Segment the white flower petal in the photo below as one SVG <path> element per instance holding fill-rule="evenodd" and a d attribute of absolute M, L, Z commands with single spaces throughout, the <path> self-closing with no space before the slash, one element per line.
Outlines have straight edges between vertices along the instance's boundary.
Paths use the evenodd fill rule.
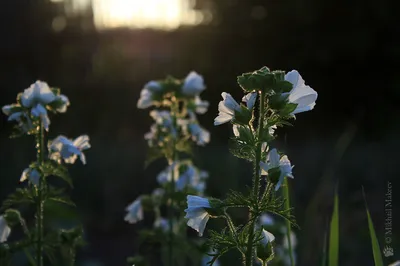
<path fill-rule="evenodd" d="M 240 134 L 238 129 L 238 125 L 235 125 L 234 123 L 233 128 L 233 132 L 236 137 L 239 137 Z"/>
<path fill-rule="evenodd" d="M 293 70 L 285 75 L 285 80 L 290 82 L 293 84 L 293 88 L 290 93 L 288 98 L 289 102 L 297 104 L 296 109 L 292 113 L 293 115 L 299 113 L 311 110 L 314 108 L 318 95 L 318 93 L 310 87 L 306 85 L 304 81 L 300 75 L 297 71 Z M 287 94 L 285 92 L 282 96 Z"/>
<path fill-rule="evenodd" d="M 263 239 L 262 237 L 261 243 L 266 246 L 269 243 L 274 241 L 275 239 L 274 235 L 266 230 L 264 228 L 262 231 L 262 235 Z"/>
<path fill-rule="evenodd" d="M 280 157 L 276 149 L 274 149 L 276 148 L 272 149 L 269 153 L 267 157 L 267 159 L 269 162 L 270 169 L 271 168 L 273 168 L 279 166 Z"/>
<path fill-rule="evenodd" d="M 144 88 L 144 90 L 143 88 L 140 95 L 140 99 L 139 99 L 137 104 L 137 108 L 141 109 L 145 109 L 149 107 L 153 104 L 152 96 L 152 92 L 148 89 Z"/>
<path fill-rule="evenodd" d="M 21 101 L 22 105 L 29 108 L 39 103 L 44 105 L 48 104 L 56 99 L 55 95 L 51 90 L 46 82 L 38 81 L 35 82 L 35 83 L 31 85 L 28 89 L 25 89 L 21 96 Z"/>
<path fill-rule="evenodd" d="M 189 96 L 193 96 L 198 94 L 202 92 L 205 88 L 204 81 L 202 76 L 193 71 L 188 74 L 188 75 L 185 79 L 182 88 L 182 93 Z"/>
<path fill-rule="evenodd" d="M 224 106 L 225 106 L 229 109 L 230 109 L 232 113 L 234 113 L 233 110 L 240 111 L 240 106 L 229 93 L 224 92 L 221 94 L 223 98 Z"/>
<path fill-rule="evenodd" d="M 137 199 L 129 205 L 127 206 L 125 210 L 128 212 L 124 219 L 126 221 L 132 224 L 133 224 L 139 221 L 143 220 L 144 217 L 143 210 L 141 202 L 141 198 L 140 197 Z"/>
<path fill-rule="evenodd" d="M 246 94 L 242 99 L 243 102 L 246 102 L 247 106 L 247 108 L 251 110 L 254 107 L 256 99 L 257 99 L 257 92 L 253 92 Z"/>

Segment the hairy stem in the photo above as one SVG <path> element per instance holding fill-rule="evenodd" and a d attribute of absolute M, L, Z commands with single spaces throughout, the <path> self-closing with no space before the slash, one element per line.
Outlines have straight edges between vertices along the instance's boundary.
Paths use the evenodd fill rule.
<path fill-rule="evenodd" d="M 43 266 L 43 218 L 44 220 L 43 209 L 44 206 L 43 195 L 44 180 L 43 176 L 40 176 L 39 181 L 37 195 L 36 203 L 37 207 L 36 214 L 36 229 L 37 233 L 36 266 Z M 37 159 L 38 165 L 42 165 L 44 161 L 44 129 L 43 124 L 41 121 L 37 135 L 36 141 L 37 155 Z"/>
<path fill-rule="evenodd" d="M 262 152 L 262 143 L 260 140 L 262 136 L 263 132 L 264 123 L 265 103 L 265 94 L 262 90 L 260 96 L 259 115 L 257 133 L 257 139 L 256 156 L 253 167 L 254 167 L 253 188 L 253 195 L 256 199 L 257 209 L 258 209 L 259 196 L 260 190 L 260 164 Z M 253 209 L 250 209 L 249 218 L 250 224 L 249 229 L 249 233 L 246 252 L 245 259 L 245 266 L 252 266 L 253 264 L 254 249 L 253 245 L 254 237 L 254 232 L 256 220 L 252 213 Z"/>

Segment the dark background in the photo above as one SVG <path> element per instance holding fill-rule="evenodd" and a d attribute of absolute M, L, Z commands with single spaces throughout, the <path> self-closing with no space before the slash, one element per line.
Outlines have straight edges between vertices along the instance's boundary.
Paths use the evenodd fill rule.
<path fill-rule="evenodd" d="M 78 255 L 80 265 L 125 265 L 125 258 L 134 254 L 137 231 L 143 225 L 129 225 L 123 221 L 125 207 L 140 194 L 151 192 L 156 185 L 155 175 L 163 168 L 163 162 L 144 170 L 146 144 L 143 137 L 152 123 L 147 110 L 138 110 L 136 104 L 142 87 L 148 80 L 163 78 L 168 74 L 182 78 L 193 69 L 204 76 L 207 88 L 201 97 L 211 103 L 208 113 L 200 117 L 200 121 L 211 133 L 211 144 L 197 150 L 197 165 L 210 172 L 207 194 L 220 198 L 230 189 L 241 189 L 250 183 L 250 166 L 232 156 L 228 148 L 228 138 L 231 134 L 231 126 L 213 127 L 221 91 L 228 91 L 238 100 L 242 93 L 236 82 L 236 75 L 266 66 L 272 69 L 299 70 L 306 82 L 320 94 L 314 111 L 297 115 L 293 128 L 279 129 L 276 145 L 285 151 L 294 165 L 293 202 L 299 226 L 298 265 L 319 265 L 325 232 L 330 218 L 335 184 L 339 181 L 340 207 L 340 265 L 374 265 L 361 189 L 363 185 L 380 243 L 384 247 L 384 207 L 387 182 L 393 182 L 393 243 L 395 258 L 400 259 L 398 211 L 399 145 L 399 113 L 398 103 L 400 96 L 399 62 L 400 56 L 398 6 L 388 1 L 301 0 L 297 1 L 215 0 L 197 0 L 197 8 L 208 9 L 212 14 L 211 23 L 195 27 L 182 27 L 174 31 L 139 30 L 119 29 L 104 31 L 95 31 L 91 12 L 69 17 L 64 31 L 55 32 L 51 26 L 54 17 L 64 12 L 60 5 L 45 1 L 12 0 L 0 4 L 0 62 L 1 106 L 15 102 L 15 95 L 39 78 L 61 88 L 71 101 L 68 112 L 52 119 L 50 138 L 62 134 L 74 137 L 86 133 L 90 136 L 92 148 L 86 152 L 88 164 L 83 167 L 79 163 L 69 168 L 75 185 L 71 198 L 77 203 L 79 216 L 83 222 L 88 244 Z M 9 141 L 11 126 L 4 115 L 0 118 L 0 202 L 19 185 L 20 174 L 36 156 L 32 136 Z M 240 265 L 234 254 L 223 261 L 223 265 Z"/>

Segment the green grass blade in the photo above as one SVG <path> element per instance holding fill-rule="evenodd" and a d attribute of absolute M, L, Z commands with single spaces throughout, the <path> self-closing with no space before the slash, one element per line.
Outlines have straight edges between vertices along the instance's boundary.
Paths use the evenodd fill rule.
<path fill-rule="evenodd" d="M 338 266 L 339 256 L 339 202 L 338 191 L 337 186 L 335 190 L 334 203 L 334 207 L 330 225 L 329 249 L 329 266 Z"/>
<path fill-rule="evenodd" d="M 291 225 L 290 221 L 287 220 L 286 223 L 287 231 L 288 247 L 289 249 L 291 266 L 294 266 L 294 262 L 292 246 L 291 239 Z M 285 201 L 285 209 L 289 209 L 290 207 L 290 198 L 289 187 L 287 177 L 285 177 L 284 180 L 284 184 L 283 188 Z"/>
<path fill-rule="evenodd" d="M 375 266 L 384 266 L 383 261 L 379 244 L 375 231 L 371 217 L 368 207 L 364 190 L 364 188 L 362 188 L 363 195 L 364 199 L 365 205 L 368 221 L 369 230 L 371 241 Z"/>

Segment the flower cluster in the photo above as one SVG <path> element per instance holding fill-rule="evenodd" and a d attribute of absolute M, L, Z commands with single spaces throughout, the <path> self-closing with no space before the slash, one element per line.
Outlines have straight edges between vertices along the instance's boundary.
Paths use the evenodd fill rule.
<path fill-rule="evenodd" d="M 181 256 L 173 255 L 174 237 L 179 237 L 185 244 L 192 245 L 192 242 L 185 242 L 186 236 L 185 218 L 181 214 L 184 208 L 186 194 L 204 195 L 208 173 L 196 167 L 191 160 L 192 154 L 191 150 L 193 145 L 203 146 L 210 142 L 210 133 L 200 125 L 197 115 L 206 113 L 210 104 L 200 98 L 201 92 L 205 90 L 204 78 L 195 72 L 191 72 L 182 80 L 169 77 L 164 80 L 148 82 L 141 91 L 137 105 L 138 109 L 156 108 L 150 111 L 150 116 L 154 122 L 151 126 L 149 132 L 145 134 L 144 138 L 147 142 L 149 147 L 149 161 L 159 158 L 167 159 L 168 165 L 156 176 L 159 186 L 149 195 L 141 195 L 126 208 L 125 221 L 133 224 L 145 219 L 146 209 L 154 213 L 153 227 L 156 232 L 163 234 L 166 239 L 164 243 L 169 249 L 169 265 L 176 265 L 180 260 L 184 261 L 187 254 Z"/>
<path fill-rule="evenodd" d="M 26 134 L 35 136 L 37 155 L 37 161 L 33 162 L 22 173 L 19 181 L 28 184 L 23 188 L 18 189 L 5 200 L 2 207 L 5 211 L 5 215 L 0 216 L 0 243 L 7 242 L 8 247 L 17 247 L 21 241 L 27 245 L 25 251 L 31 250 L 30 245 L 35 249 L 35 265 L 43 266 L 43 255 L 47 253 L 43 246 L 61 247 L 61 243 L 56 239 L 45 238 L 44 235 L 59 232 L 57 228 L 44 228 L 44 206 L 49 201 L 73 205 L 72 201 L 60 189 L 55 187 L 48 181 L 48 177 L 59 177 L 71 185 L 72 181 L 63 162 L 67 164 L 73 164 L 79 156 L 83 164 L 86 164 L 86 158 L 83 151 L 90 148 L 88 135 L 83 135 L 73 140 L 61 135 L 54 139 L 49 141 L 46 150 L 45 135 L 49 129 L 50 123 L 49 112 L 56 113 L 65 113 L 70 103 L 67 97 L 61 94 L 59 89 L 49 87 L 46 82 L 37 81 L 17 96 L 17 103 L 7 105 L 2 108 L 3 113 L 8 116 L 8 120 L 17 122 L 15 135 L 21 135 Z M 11 207 L 19 206 L 23 202 L 34 205 L 36 209 L 35 218 L 35 228 L 28 228 L 26 223 L 20 212 Z M 25 239 L 14 243 L 7 240 L 11 232 L 11 228 L 20 224 L 25 234 Z M 80 235 L 78 228 L 71 240 L 78 239 Z M 71 242 L 71 254 L 74 254 L 76 245 Z M 74 260 L 73 256 L 60 260 Z M 62 234 L 68 234 L 64 230 Z"/>
<path fill-rule="evenodd" d="M 213 233 L 210 242 L 213 249 L 226 251 L 235 247 L 241 252 L 246 266 L 252 265 L 253 254 L 256 253 L 258 258 L 264 265 L 274 257 L 272 245 L 276 237 L 261 226 L 257 226 L 255 222 L 261 219 L 268 220 L 263 213 L 274 213 L 286 219 L 288 227 L 295 219 L 290 213 L 289 198 L 284 201 L 276 195 L 287 178 L 294 178 L 292 171 L 293 167 L 287 155 L 280 153 L 276 148 L 272 148 L 272 142 L 277 136 L 275 132 L 277 128 L 289 124 L 289 120 L 294 118 L 297 114 L 314 109 L 318 93 L 306 84 L 296 69 L 287 73 L 280 71 L 272 71 L 265 67 L 253 72 L 245 73 L 238 77 L 238 82 L 245 93 L 242 99 L 242 103 L 238 103 L 229 93 L 223 92 L 221 101 L 218 106 L 218 115 L 214 121 L 214 125 L 219 125 L 229 122 L 233 123 L 233 146 L 231 150 L 234 155 L 252 162 L 254 168 L 253 185 L 251 193 L 247 196 L 237 192 L 230 192 L 226 199 L 216 206 L 207 199 L 189 195 L 187 201 L 186 217 L 190 226 L 202 235 L 209 218 L 220 217 L 225 219 L 230 232 Z M 246 207 L 250 210 L 248 223 L 244 226 L 236 227 L 227 211 L 233 207 Z M 217 252 L 213 258 L 218 258 L 221 254 Z M 210 215 L 216 212 L 221 214 L 217 216 Z M 259 109 L 255 108 L 258 99 Z M 282 251 L 278 248 L 278 252 Z"/>
<path fill-rule="evenodd" d="M 50 120 L 48 116 L 48 111 L 62 113 L 66 112 L 67 108 L 70 104 L 69 99 L 64 95 L 60 94 L 60 90 L 56 88 L 50 88 L 46 82 L 37 81 L 17 96 L 17 103 L 7 105 L 2 108 L 3 113 L 8 116 L 8 121 L 15 121 L 18 123 L 17 128 L 22 133 L 33 133 L 32 131 L 37 127 L 38 123 L 42 123 L 47 132 L 49 130 Z"/>

